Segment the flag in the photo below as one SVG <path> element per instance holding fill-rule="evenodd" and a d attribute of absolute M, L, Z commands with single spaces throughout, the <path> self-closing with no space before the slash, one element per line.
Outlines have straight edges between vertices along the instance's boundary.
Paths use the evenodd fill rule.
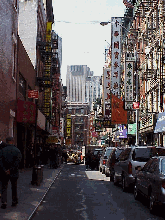
<path fill-rule="evenodd" d="M 123 0 L 124 5 L 128 8 L 134 8 L 133 4 L 127 0 Z"/>
<path fill-rule="evenodd" d="M 127 124 L 127 110 L 126 112 L 123 108 L 123 101 L 117 97 L 115 95 L 111 94 L 111 123 L 114 124 Z"/>

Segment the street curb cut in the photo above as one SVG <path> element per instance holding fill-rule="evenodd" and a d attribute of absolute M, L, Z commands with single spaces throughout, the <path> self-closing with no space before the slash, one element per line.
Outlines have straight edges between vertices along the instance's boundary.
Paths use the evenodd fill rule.
<path fill-rule="evenodd" d="M 63 165 L 56 175 L 53 181 L 52 180 L 52 184 L 51 182 L 50 184 L 42 198 L 39 202 L 38 204 L 33 211 L 29 217 L 28 220 L 32 220 L 32 219 L 36 212 L 38 208 L 42 203 L 45 197 L 53 184 L 58 176 L 62 170 L 64 166 L 65 165 Z"/>

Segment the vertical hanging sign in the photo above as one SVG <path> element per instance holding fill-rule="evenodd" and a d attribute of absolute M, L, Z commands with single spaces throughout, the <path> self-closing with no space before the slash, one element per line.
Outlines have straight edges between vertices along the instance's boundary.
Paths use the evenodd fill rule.
<path fill-rule="evenodd" d="M 115 96 L 120 97 L 120 79 L 121 61 L 121 21 L 122 21 L 120 17 L 112 17 L 111 20 L 111 45 L 112 57 L 111 74 L 111 91 Z"/>
<path fill-rule="evenodd" d="M 134 66 L 134 62 L 132 61 L 127 61 L 126 59 L 125 66 L 125 109 L 128 110 L 132 110 L 133 108 L 133 82 Z"/>

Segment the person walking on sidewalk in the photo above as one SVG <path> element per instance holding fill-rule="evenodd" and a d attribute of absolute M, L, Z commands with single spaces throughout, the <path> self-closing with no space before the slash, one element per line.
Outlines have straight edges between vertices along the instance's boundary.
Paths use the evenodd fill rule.
<path fill-rule="evenodd" d="M 14 145 L 14 141 L 13 137 L 8 137 L 7 136 L 6 141 L 7 146 L 3 148 L 0 152 L 0 169 L 2 180 L 2 192 L 1 201 L 2 203 L 1 208 L 4 209 L 7 207 L 7 189 L 9 180 L 11 181 L 12 191 L 12 206 L 16 206 L 18 202 L 17 193 L 17 182 L 19 175 L 19 165 L 21 161 L 22 157 L 22 155 L 19 149 Z"/>

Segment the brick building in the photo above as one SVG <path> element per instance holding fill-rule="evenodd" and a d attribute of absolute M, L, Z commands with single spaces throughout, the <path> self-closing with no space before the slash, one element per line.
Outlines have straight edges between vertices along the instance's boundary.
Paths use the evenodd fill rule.
<path fill-rule="evenodd" d="M 16 115 L 16 85 L 17 63 L 17 40 L 18 18 L 18 8 L 17 1 L 12 1 L 0 0 L 0 17 L 1 21 L 0 28 L 0 135 L 2 135 L 2 140 L 5 141 L 6 137 L 9 135 L 16 137 L 16 123 L 15 119 Z"/>

